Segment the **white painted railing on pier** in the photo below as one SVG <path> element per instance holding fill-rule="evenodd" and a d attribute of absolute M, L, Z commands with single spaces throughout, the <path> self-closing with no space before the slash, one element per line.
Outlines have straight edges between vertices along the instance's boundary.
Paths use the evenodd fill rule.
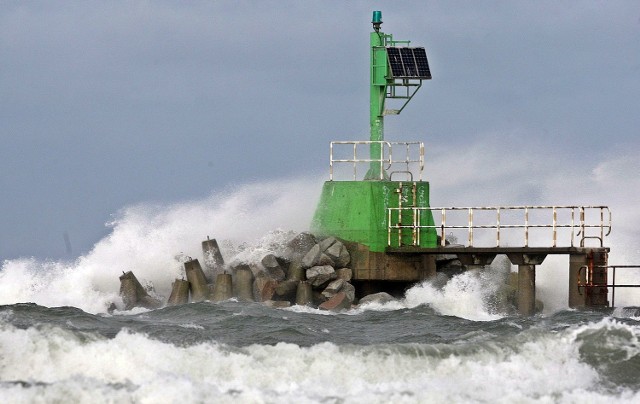
<path fill-rule="evenodd" d="M 351 172 L 349 180 L 358 180 L 358 169 L 360 169 L 360 174 L 364 175 L 373 163 L 379 164 L 380 170 L 380 179 L 393 179 L 393 174 L 404 174 L 408 176 L 407 180 L 413 181 L 414 174 L 416 174 L 417 180 L 421 181 L 424 168 L 424 142 L 363 141 L 331 141 L 330 146 L 330 180 L 333 181 L 337 166 L 349 167 Z M 379 145 L 380 151 L 378 158 L 371 158 L 371 145 Z"/>
<path fill-rule="evenodd" d="M 483 232 L 483 242 L 487 242 L 487 238 L 492 239 L 492 244 L 487 246 L 504 247 L 506 242 L 510 247 L 519 246 L 530 247 L 532 232 L 537 231 L 536 236 L 542 235 L 543 243 L 542 247 L 568 247 L 583 246 L 588 239 L 597 240 L 602 247 L 605 239 L 611 232 L 611 210 L 606 206 L 495 206 L 491 207 L 416 207 L 388 208 L 388 243 L 392 246 L 392 241 L 396 241 L 401 245 L 407 245 L 406 240 L 411 238 L 413 246 L 420 246 L 421 229 L 436 229 L 440 238 L 441 246 L 445 246 L 446 238 L 453 236 L 459 239 L 453 232 L 462 233 L 466 238 L 466 246 L 473 248 L 477 232 Z M 428 213 L 433 214 L 434 224 L 428 224 Z M 521 233 L 513 241 L 513 232 Z M 536 242 L 540 242 L 540 238 L 536 237 Z M 505 233 L 510 233 L 507 240 Z"/>

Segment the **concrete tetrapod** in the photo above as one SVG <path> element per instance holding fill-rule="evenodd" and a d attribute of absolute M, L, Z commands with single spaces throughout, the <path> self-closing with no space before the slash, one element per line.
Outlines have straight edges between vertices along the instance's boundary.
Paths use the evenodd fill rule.
<path fill-rule="evenodd" d="M 120 289 L 120 294 L 125 304 L 125 310 L 129 310 L 135 307 L 142 307 L 150 309 L 158 308 L 162 305 L 160 301 L 148 295 L 148 294 L 131 271 L 126 272 L 128 273 L 123 273 L 119 278 L 121 282 Z"/>
<path fill-rule="evenodd" d="M 312 285 L 305 281 L 300 281 L 297 288 L 296 299 L 296 304 L 299 305 L 311 306 L 313 301 Z"/>
<path fill-rule="evenodd" d="M 247 268 L 238 268 L 234 271 L 233 290 L 233 295 L 238 298 L 239 301 L 243 301 L 247 302 L 254 301 L 253 294 L 253 274 L 250 268 L 246 267 Z"/>
<path fill-rule="evenodd" d="M 167 305 L 171 306 L 184 304 L 188 303 L 189 297 L 189 282 L 183 279 L 176 279 L 172 285 L 172 290 L 170 296 L 168 300 Z"/>
<path fill-rule="evenodd" d="M 202 242 L 202 248 L 204 260 L 204 264 L 206 269 L 206 273 L 208 281 L 213 282 L 216 271 L 222 271 L 224 264 L 224 260 L 221 254 L 220 249 L 216 240 L 207 238 L 208 239 Z"/>
<path fill-rule="evenodd" d="M 193 302 L 198 302 L 210 299 L 210 297 L 206 279 L 201 267 L 197 259 L 186 262 L 184 265 L 188 282 L 190 286 L 192 299 Z"/>
<path fill-rule="evenodd" d="M 231 274 L 224 273 L 217 275 L 213 290 L 213 295 L 212 299 L 214 302 L 218 302 L 230 299 L 232 298 L 232 278 Z"/>

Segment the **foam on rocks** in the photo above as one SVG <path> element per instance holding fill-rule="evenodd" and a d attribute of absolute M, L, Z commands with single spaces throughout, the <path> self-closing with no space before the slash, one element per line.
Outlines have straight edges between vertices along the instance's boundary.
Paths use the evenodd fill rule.
<path fill-rule="evenodd" d="M 279 308 L 288 307 L 293 304 L 317 307 L 327 310 L 337 311 L 349 309 L 355 301 L 356 291 L 351 282 L 353 271 L 348 266 L 351 260 L 349 252 L 344 243 L 334 237 L 320 239 L 307 231 L 293 236 L 289 241 L 278 246 L 271 245 L 265 254 L 257 257 L 253 254 L 246 255 L 241 259 L 236 258 L 232 266 L 225 266 L 220 249 L 216 240 L 207 238 L 202 244 L 204 271 L 197 259 L 186 258 L 183 263 L 184 279 L 176 279 L 172 286 L 172 293 L 166 305 L 174 305 L 207 300 L 219 302 L 233 298 L 243 302 L 257 301 L 270 307 Z M 131 274 L 122 277 L 121 295 L 127 309 L 140 306 L 150 308 L 155 308 L 160 306 L 144 289 Z"/>

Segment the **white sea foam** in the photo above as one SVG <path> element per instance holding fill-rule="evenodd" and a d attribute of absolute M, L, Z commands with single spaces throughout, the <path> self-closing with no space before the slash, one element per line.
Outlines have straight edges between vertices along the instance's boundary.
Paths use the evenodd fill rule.
<path fill-rule="evenodd" d="M 533 333 L 518 342 L 486 345 L 482 348 L 443 355 L 426 345 L 337 346 L 329 342 L 305 348 L 293 344 L 255 345 L 244 348 L 232 348 L 214 343 L 204 343 L 187 347 L 181 347 L 151 339 L 143 335 L 122 331 L 113 339 L 76 334 L 53 327 L 18 329 L 5 324 L 0 325 L 0 379 L 6 381 L 24 381 L 37 384 L 27 387 L 3 385 L 0 390 L 16 401 L 30 401 L 36 398 L 46 401 L 99 402 L 118 400 L 141 402 L 199 402 L 203 401 L 242 402 L 323 402 L 343 399 L 347 402 L 459 402 L 463 401 L 498 402 L 573 402 L 578 399 L 593 402 L 633 402 L 640 399 L 640 394 L 627 391 L 616 397 L 599 390 L 600 378 L 596 370 L 581 360 L 577 339 L 586 333 L 614 327 L 638 335 L 638 328 L 608 320 L 605 320 L 556 333 Z"/>
<path fill-rule="evenodd" d="M 73 261 L 50 262 L 27 258 L 3 261 L 0 273 L 0 304 L 31 302 L 46 306 L 75 306 L 92 313 L 104 312 L 110 302 L 119 301 L 119 274 L 131 269 L 142 282 L 152 282 L 160 296 L 167 298 L 172 280 L 184 275 L 179 256 L 201 257 L 200 242 L 208 236 L 218 239 L 226 260 L 258 261 L 264 254 L 277 248 L 294 231 L 307 230 L 320 192 L 322 179 L 303 178 L 242 185 L 234 189 L 218 190 L 208 198 L 162 206 L 143 204 L 124 208 L 111 224 L 112 233 L 97 243 L 89 253 Z M 609 204 L 614 214 L 614 228 L 610 238 L 612 250 L 610 262 L 620 264 L 640 262 L 637 237 L 640 226 L 640 212 L 635 205 L 635 190 L 640 188 L 640 178 L 629 173 L 639 173 L 638 160 L 631 155 L 605 156 L 601 161 L 587 161 L 577 169 L 562 166 L 561 160 L 537 151 L 535 159 L 530 157 L 531 151 L 517 153 L 518 148 L 496 137 L 458 150 L 455 160 L 448 151 L 431 153 L 426 177 L 431 183 L 432 205 L 568 204 Z M 404 305 L 430 304 L 440 312 L 475 319 L 493 318 L 480 302 L 482 295 L 477 288 L 487 286 L 463 275 L 445 289 L 431 290 L 429 285 L 422 285 L 408 295 Z M 567 307 L 567 257 L 548 257 L 537 270 L 537 295 L 544 301 L 546 313 Z M 640 300 L 636 288 L 616 291 L 616 305 L 640 305 Z M 640 274 L 621 270 L 617 273 L 617 283 L 640 283 Z"/>
<path fill-rule="evenodd" d="M 280 242 L 284 232 L 277 229 L 300 231 L 308 229 L 321 187 L 321 180 L 302 178 L 298 179 L 243 185 L 236 188 L 217 192 L 209 198 L 166 206 L 137 205 L 123 209 L 111 225 L 112 233 L 96 244 L 92 251 L 72 262 L 43 262 L 33 259 L 4 260 L 0 274 L 0 304 L 31 302 L 46 306 L 75 306 L 92 313 L 104 312 L 110 303 L 119 301 L 119 275 L 131 269 L 141 282 L 151 281 L 160 296 L 168 297 L 173 280 L 184 275 L 178 254 L 198 258 L 202 256 L 200 243 L 209 236 L 219 241 L 225 259 L 229 261 L 237 254 L 243 259 L 251 259 L 263 254 Z"/>

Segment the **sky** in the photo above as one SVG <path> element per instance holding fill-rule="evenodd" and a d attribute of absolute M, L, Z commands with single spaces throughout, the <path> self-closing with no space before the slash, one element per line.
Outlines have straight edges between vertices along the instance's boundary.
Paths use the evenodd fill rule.
<path fill-rule="evenodd" d="M 241 185 L 305 176 L 328 177 L 328 145 L 331 140 L 368 140 L 368 46 L 372 10 L 382 10 L 382 31 L 426 48 L 433 79 L 427 82 L 400 116 L 386 118 L 385 137 L 390 140 L 419 140 L 425 142 L 428 157 L 439 164 L 430 171 L 428 159 L 426 180 L 446 186 L 448 180 L 462 187 L 474 187 L 457 178 L 463 172 L 479 176 L 497 171 L 536 174 L 541 165 L 559 171 L 593 170 L 590 161 L 615 160 L 618 155 L 635 162 L 640 143 L 640 4 L 636 1 L 321 1 L 133 1 L 129 2 L 59 1 L 2 1 L 0 11 L 0 260 L 28 257 L 70 259 L 86 252 L 110 231 L 109 224 L 124 208 L 139 204 L 168 205 L 232 191 Z M 508 200 L 523 203 L 539 199 L 535 189 L 528 189 L 525 183 L 516 196 L 499 197 L 510 189 L 482 194 L 488 206 Z M 637 179 L 639 171 L 629 170 L 621 175 Z M 467 203 L 440 196 L 437 202 Z M 624 195 L 640 199 L 633 189 Z"/>

